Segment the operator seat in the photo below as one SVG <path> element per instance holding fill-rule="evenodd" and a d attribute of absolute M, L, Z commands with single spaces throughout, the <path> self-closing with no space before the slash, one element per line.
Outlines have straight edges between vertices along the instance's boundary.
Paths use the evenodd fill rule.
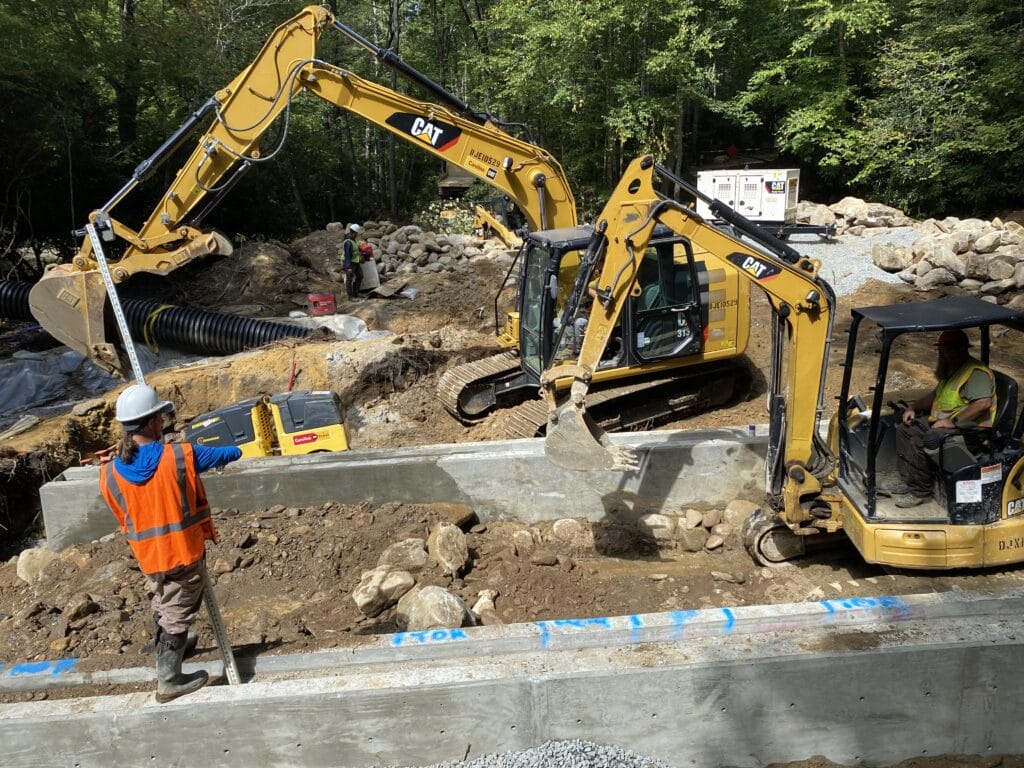
<path fill-rule="evenodd" d="M 1018 400 L 1018 384 L 1015 379 L 999 371 L 993 370 L 995 381 L 995 389 L 997 401 L 997 408 L 993 424 L 993 429 L 996 434 L 1004 436 L 1010 435 L 1013 430 Z"/>

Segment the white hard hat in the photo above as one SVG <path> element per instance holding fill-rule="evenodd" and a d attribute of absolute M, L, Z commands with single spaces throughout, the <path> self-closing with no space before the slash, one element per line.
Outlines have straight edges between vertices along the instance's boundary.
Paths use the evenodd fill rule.
<path fill-rule="evenodd" d="M 350 231 L 355 232 L 353 233 L 358 233 L 362 231 L 362 227 L 359 224 L 353 223 L 351 224 L 350 225 Z"/>
<path fill-rule="evenodd" d="M 115 419 L 128 427 L 136 426 L 140 427 L 150 417 L 158 413 L 174 412 L 174 405 L 169 401 L 161 400 L 154 388 L 144 384 L 133 384 L 125 389 L 119 396 L 116 402 Z"/>

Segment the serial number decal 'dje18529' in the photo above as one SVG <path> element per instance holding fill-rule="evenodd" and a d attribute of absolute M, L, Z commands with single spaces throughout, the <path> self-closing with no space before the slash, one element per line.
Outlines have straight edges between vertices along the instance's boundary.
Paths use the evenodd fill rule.
<path fill-rule="evenodd" d="M 782 268 L 766 262 L 753 256 L 737 253 L 733 253 L 727 257 L 729 261 L 744 271 L 750 274 L 760 281 L 768 280 L 780 274 Z"/>
<path fill-rule="evenodd" d="M 437 120 L 429 120 L 422 116 L 409 113 L 397 112 L 387 118 L 386 123 L 391 126 L 429 145 L 439 151 L 445 151 L 455 144 L 461 136 L 461 129 L 453 125 Z"/>

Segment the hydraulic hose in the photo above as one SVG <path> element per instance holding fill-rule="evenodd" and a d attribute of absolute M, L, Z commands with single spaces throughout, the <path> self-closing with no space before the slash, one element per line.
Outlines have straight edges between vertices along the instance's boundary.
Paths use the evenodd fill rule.
<path fill-rule="evenodd" d="M 305 338 L 311 334 L 309 329 L 288 324 L 196 309 L 178 307 L 147 300 L 124 299 L 121 304 L 134 340 L 166 345 L 180 351 L 200 354 L 221 355 L 232 354 L 285 338 Z M 31 284 L 0 280 L 0 316 L 21 320 L 32 320 L 28 298 Z"/>

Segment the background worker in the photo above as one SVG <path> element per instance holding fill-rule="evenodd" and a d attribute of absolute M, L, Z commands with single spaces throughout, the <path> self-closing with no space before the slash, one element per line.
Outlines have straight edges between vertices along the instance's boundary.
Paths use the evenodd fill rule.
<path fill-rule="evenodd" d="M 241 457 L 241 450 L 236 446 L 218 447 L 164 442 L 164 414 L 174 412 L 173 403 L 161 399 L 151 386 L 135 383 L 125 389 L 117 399 L 115 417 L 125 429 L 114 459 L 101 467 L 100 486 L 102 496 L 117 519 L 153 595 L 151 602 L 156 630 L 157 701 L 162 703 L 201 688 L 209 678 L 205 670 L 183 675 L 180 668 L 187 649 L 188 632 L 202 604 L 205 541 L 217 539 L 199 472 L 222 466 Z"/>
<path fill-rule="evenodd" d="M 340 256 L 342 260 L 342 265 L 346 280 L 346 290 L 349 299 L 356 299 L 362 282 L 362 254 L 359 243 L 362 239 L 362 227 L 354 223 L 347 228 L 345 237 L 342 243 Z"/>
<path fill-rule="evenodd" d="M 963 330 L 947 330 L 940 334 L 936 343 L 938 357 L 935 373 L 938 383 L 935 389 L 909 404 L 897 429 L 897 454 L 899 471 L 904 483 L 894 489 L 896 506 L 905 508 L 920 505 L 931 497 L 934 463 L 926 453 L 925 448 L 939 445 L 951 429 L 959 426 L 992 427 L 996 406 L 994 375 L 990 369 L 969 355 L 969 338 Z"/>

